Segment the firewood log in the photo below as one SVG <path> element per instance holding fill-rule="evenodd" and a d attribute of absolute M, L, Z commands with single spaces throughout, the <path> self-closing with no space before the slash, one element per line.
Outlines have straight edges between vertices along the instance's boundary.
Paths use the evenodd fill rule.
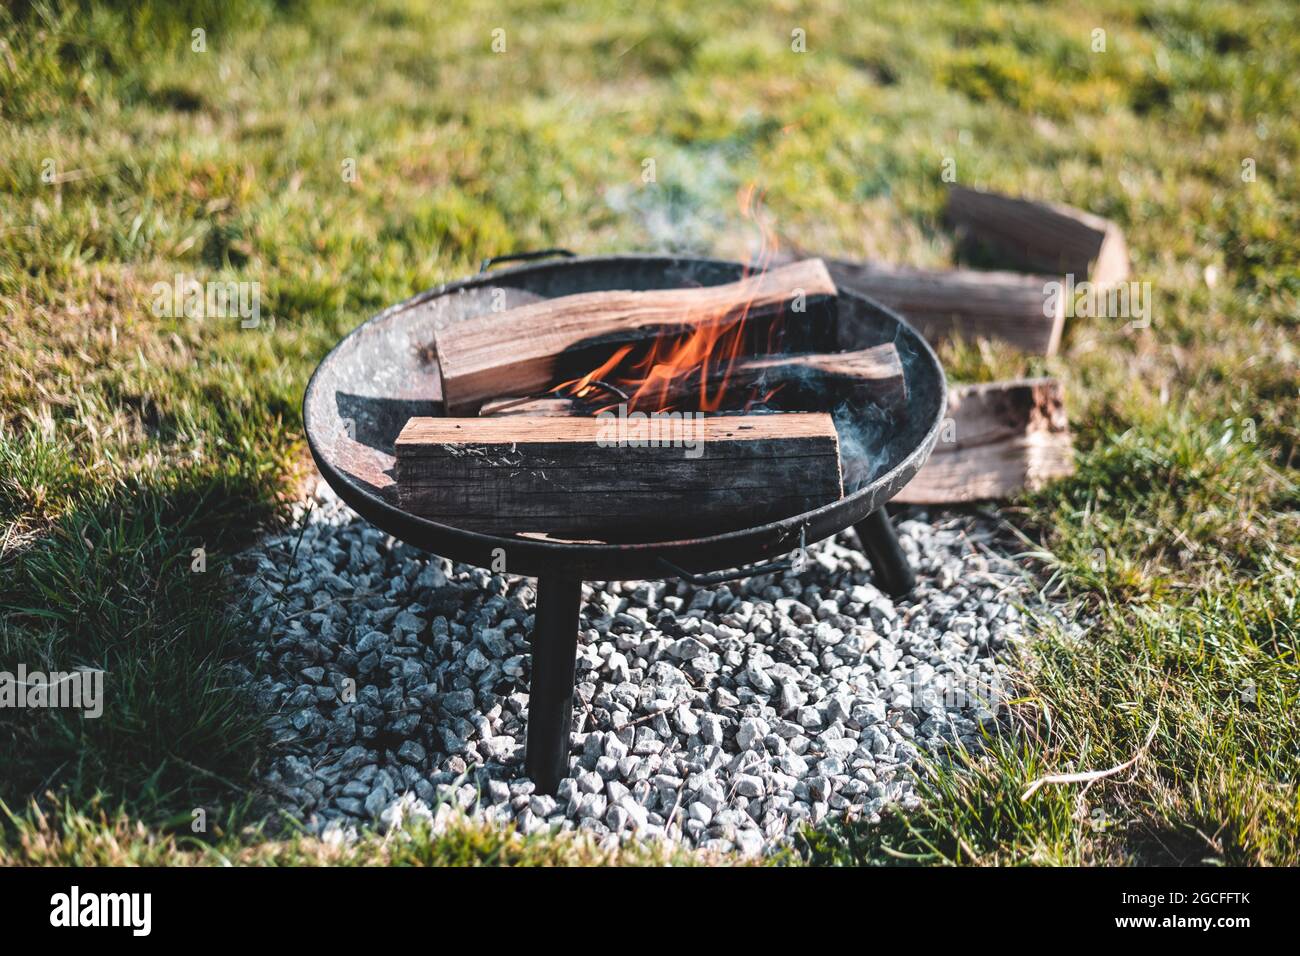
<path fill-rule="evenodd" d="M 540 397 L 510 397 L 492 400 L 484 404 L 479 411 L 479 417 L 527 416 L 560 417 L 580 414 L 575 402 L 571 398 L 556 396 L 544 396 Z"/>
<path fill-rule="evenodd" d="M 691 408 L 716 397 L 725 388 L 722 409 L 737 409 L 749 396 L 761 400 L 766 393 L 772 393 L 771 407 L 787 411 L 813 411 L 829 408 L 841 400 L 855 396 L 875 403 L 892 411 L 900 411 L 905 407 L 906 393 L 904 374 L 896 347 L 890 342 L 870 348 L 842 353 L 804 353 L 743 357 L 732 364 L 711 367 L 706 375 L 694 374 L 675 379 L 664 388 L 651 388 L 647 400 L 652 407 Z"/>
<path fill-rule="evenodd" d="M 947 219 L 974 240 L 1003 258 L 1010 267 L 1060 275 L 1073 274 L 1077 283 L 1085 280 L 1104 287 L 1126 280 L 1129 272 L 1128 253 L 1122 232 L 1118 226 L 1102 217 L 1066 205 L 1025 200 L 953 185 L 949 189 Z"/>
<path fill-rule="evenodd" d="M 954 386 L 949 391 L 949 416 L 930 460 L 894 499 L 900 503 L 947 504 L 1006 498 L 1024 491 L 1038 490 L 1049 481 L 1073 474 L 1073 447 L 1060 383 L 1053 379 L 1032 379 Z"/>
<path fill-rule="evenodd" d="M 761 343 L 775 321 L 784 320 L 781 328 L 801 339 L 827 338 L 833 334 L 837 292 L 823 263 L 810 259 L 725 285 L 643 291 L 602 291 L 566 296 L 445 324 L 435 331 L 435 347 L 440 369 L 443 399 L 449 415 L 472 414 L 487 400 L 504 395 L 532 395 L 562 381 L 561 376 L 582 376 L 623 345 L 637 345 L 659 336 L 689 331 L 711 322 L 729 326 L 743 319 L 754 340 Z"/>
<path fill-rule="evenodd" d="M 1058 347 L 1064 322 L 1064 299 L 1060 296 L 1049 296 L 1046 286 L 1054 278 L 996 271 L 920 269 L 827 258 L 827 267 L 839 288 L 860 293 L 896 310 L 932 343 L 956 334 L 969 338 L 984 337 L 1007 342 L 1030 354 L 1054 355 Z"/>
<path fill-rule="evenodd" d="M 699 417 L 677 415 L 570 417 L 411 418 L 395 443 L 398 499 L 403 509 L 449 525 L 495 534 L 540 533 L 576 540 L 665 540 L 718 533 L 773 521 L 820 507 L 842 496 L 838 439 L 831 417 L 823 412 Z"/>
<path fill-rule="evenodd" d="M 692 409 L 706 403 L 722 412 L 742 410 L 751 399 L 779 411 L 818 411 L 849 398 L 868 401 L 896 413 L 905 409 L 906 392 L 904 374 L 896 347 L 891 342 L 865 349 L 835 353 L 802 353 L 738 358 L 734 364 L 711 366 L 706 375 L 697 370 L 650 388 L 635 406 L 643 411 Z M 511 415 L 558 416 L 589 414 L 602 407 L 616 407 L 621 399 L 601 390 L 584 403 L 562 394 L 533 397 L 492 399 L 480 408 L 479 417 Z"/>

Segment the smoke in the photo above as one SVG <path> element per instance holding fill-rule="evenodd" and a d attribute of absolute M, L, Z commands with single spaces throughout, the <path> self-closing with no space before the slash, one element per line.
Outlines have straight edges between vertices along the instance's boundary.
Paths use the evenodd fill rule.
<path fill-rule="evenodd" d="M 612 211 L 637 223 L 645 237 L 641 247 L 648 251 L 697 256 L 718 253 L 719 246 L 734 242 L 738 227 L 738 217 L 734 214 L 735 196 L 741 185 L 733 171 L 735 165 L 721 148 L 711 147 L 700 149 L 676 149 L 646 159 L 654 164 L 643 168 L 641 182 L 613 186 L 605 192 L 605 201 Z M 652 173 L 653 181 L 644 181 Z"/>
<path fill-rule="evenodd" d="M 855 406 L 845 403 L 838 404 L 832 412 L 840 442 L 841 458 L 846 494 L 851 494 L 868 484 L 894 464 L 894 453 L 897 449 L 913 447 L 920 439 L 928 423 L 923 416 L 911 414 L 909 406 L 918 405 L 917 396 L 909 395 L 908 401 L 895 413 L 873 404 Z M 926 377 L 916 371 L 916 366 L 921 356 L 914 338 L 905 334 L 901 326 L 896 329 L 892 340 L 897 350 L 905 381 L 916 384 Z"/>
<path fill-rule="evenodd" d="M 888 466 L 890 437 L 896 431 L 896 423 L 892 415 L 877 405 L 869 404 L 855 406 L 847 402 L 841 402 L 832 409 L 831 414 L 839 439 L 842 470 L 846 496 L 867 485 Z"/>
<path fill-rule="evenodd" d="M 737 197 L 744 184 L 734 171 L 745 166 L 740 151 L 713 144 L 706 147 L 660 149 L 643 168 L 642 181 L 609 187 L 604 196 L 613 213 L 638 224 L 643 240 L 638 244 L 647 251 L 686 256 L 708 256 L 755 261 L 761 245 L 761 227 L 737 211 Z M 812 373 L 804 373 L 792 382 L 788 376 L 767 400 L 749 401 L 745 409 L 757 413 L 830 407 L 839 440 L 846 495 L 861 489 L 893 465 L 893 452 L 920 439 L 923 424 L 909 416 L 905 407 L 897 414 L 864 400 L 838 401 L 829 384 Z M 918 356 L 912 338 L 893 328 L 893 338 L 908 382 L 912 382 Z M 841 341 L 840 349 L 866 348 L 888 338 L 888 333 L 878 336 L 867 328 L 850 337 L 859 341 Z M 841 321 L 871 322 L 857 307 L 841 303 Z M 893 322 L 880 318 L 879 329 L 891 329 Z"/>

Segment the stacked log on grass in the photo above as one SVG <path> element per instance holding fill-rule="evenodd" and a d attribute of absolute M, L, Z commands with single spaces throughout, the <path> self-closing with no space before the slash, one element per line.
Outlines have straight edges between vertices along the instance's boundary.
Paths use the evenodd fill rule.
<path fill-rule="evenodd" d="M 1067 205 L 1026 200 L 952 185 L 949 192 L 947 220 L 958 229 L 963 240 L 981 245 L 1001 261 L 1014 267 L 1060 276 L 1071 273 L 1077 282 L 1088 281 L 1098 286 L 1106 287 L 1127 279 L 1129 272 L 1128 254 L 1122 232 L 1117 225 L 1099 216 Z"/>
<path fill-rule="evenodd" d="M 932 344 L 953 336 L 1003 341 L 1029 354 L 1053 356 L 1059 347 L 1067 311 L 1065 297 L 1059 293 L 1067 275 L 1074 275 L 1075 285 L 1085 281 L 1102 290 L 1128 279 L 1128 253 L 1121 229 L 1114 223 L 1092 213 L 1061 204 L 1037 202 L 952 185 L 944 218 L 956 229 L 960 248 L 1011 272 L 964 268 L 930 269 L 823 257 L 838 288 L 858 292 L 902 313 Z"/>
<path fill-rule="evenodd" d="M 936 341 L 956 335 L 969 339 L 983 337 L 1005 341 L 1030 354 L 1053 355 L 1058 348 L 1064 322 L 1064 299 L 1059 296 L 1049 300 L 1044 290 L 1051 277 L 966 269 L 931 270 L 827 258 L 828 267 L 838 287 L 860 293 L 900 312 L 927 340 Z"/>
<path fill-rule="evenodd" d="M 948 416 L 929 461 L 893 500 L 903 503 L 926 504 L 958 504 L 1005 498 L 1026 491 L 1036 491 L 1050 481 L 1073 474 L 1073 446 L 1065 410 L 1063 389 L 1057 380 L 1044 378 L 955 386 L 949 389 Z"/>
<path fill-rule="evenodd" d="M 855 291 L 898 311 L 934 344 L 953 335 L 1006 342 L 1027 353 L 1050 356 L 1058 351 L 1068 307 L 1061 290 L 1071 288 L 1066 275 L 1100 290 L 1113 287 L 1129 277 L 1129 256 L 1121 228 L 1107 219 L 1068 205 L 1033 201 L 952 185 L 944 218 L 957 230 L 960 246 L 1003 268 L 1028 271 L 938 270 L 825 258 L 837 287 Z M 1009 497 L 1073 473 L 1073 451 L 1060 382 L 1050 379 L 1004 381 L 949 389 L 949 420 L 929 462 L 895 499 L 903 503 L 950 504 Z"/>

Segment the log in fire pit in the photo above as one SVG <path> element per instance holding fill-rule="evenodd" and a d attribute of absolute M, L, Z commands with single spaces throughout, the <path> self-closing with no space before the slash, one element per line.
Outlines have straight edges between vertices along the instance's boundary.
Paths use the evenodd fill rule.
<path fill-rule="evenodd" d="M 563 351 L 562 360 L 539 369 L 539 348 L 503 331 L 498 350 L 518 359 L 521 389 L 486 385 L 482 346 L 495 315 L 545 315 L 546 301 L 597 292 L 707 289 L 764 278 L 736 262 L 646 255 L 579 257 L 559 249 L 487 260 L 478 276 L 430 290 L 378 314 L 344 338 L 322 361 L 305 391 L 304 418 L 309 446 L 321 474 L 347 504 L 378 527 L 408 543 L 477 566 L 538 578 L 525 767 L 541 793 L 552 793 L 566 774 L 582 581 L 683 577 L 700 586 L 789 568 L 806 546 L 853 525 L 882 589 L 896 595 L 911 590 L 914 576 L 882 506 L 924 465 L 938 438 L 946 406 L 946 384 L 937 358 L 921 336 L 894 313 L 857 293 L 810 290 L 812 321 L 742 356 L 738 345 L 727 358 L 727 388 L 745 382 L 743 409 L 712 401 L 704 435 L 735 458 L 735 470 L 691 471 L 679 462 L 664 466 L 665 540 L 654 540 L 653 522 L 610 520 L 603 534 L 599 509 L 588 508 L 562 537 L 507 525 L 491 514 L 457 516 L 438 496 L 439 454 L 449 446 L 449 423 L 411 421 L 475 413 L 497 419 L 474 435 L 507 434 L 522 421 L 548 455 L 590 439 L 591 424 L 572 418 L 627 403 L 642 391 L 617 378 L 620 353 L 608 339 Z M 793 446 L 810 466 L 808 483 L 784 481 L 779 519 L 736 524 L 738 514 L 764 515 L 764 491 L 777 496 L 776 472 L 756 485 L 764 455 L 778 455 Z M 454 330 L 465 322 L 456 374 L 444 376 L 435 331 Z M 704 513 L 694 525 L 681 508 L 717 499 L 732 524 L 713 525 Z M 399 494 L 396 443 L 409 422 L 402 469 L 424 469 Z M 842 488 L 822 478 L 827 447 L 836 447 L 842 467 Z M 747 481 L 743 495 L 716 496 L 719 473 Z M 708 363 L 686 387 L 711 396 Z M 455 481 L 493 477 L 456 462 Z M 564 258 L 491 272 L 505 260 Z M 652 353 L 674 333 L 665 329 L 648 338 Z M 698 481 L 695 497 L 684 496 L 675 481 Z M 430 453 L 411 455 L 411 444 L 426 439 Z M 449 404 L 443 390 L 449 381 L 459 390 Z M 426 495 L 438 518 L 421 516 Z M 866 387 L 843 388 L 846 375 Z M 663 406 L 667 387 L 650 407 Z M 639 470 L 662 465 L 631 462 Z M 544 381 L 550 390 L 531 394 Z"/>

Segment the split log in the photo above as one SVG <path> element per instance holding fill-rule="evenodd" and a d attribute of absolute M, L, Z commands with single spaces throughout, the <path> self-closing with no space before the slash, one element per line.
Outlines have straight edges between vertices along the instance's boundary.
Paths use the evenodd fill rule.
<path fill-rule="evenodd" d="M 926 504 L 951 504 L 1003 498 L 1043 487 L 1048 481 L 1073 474 L 1073 447 L 1067 421 L 1061 384 L 1055 379 L 1031 379 L 952 387 L 949 392 L 948 419 L 930 460 L 893 500 L 903 503 Z"/>
<path fill-rule="evenodd" d="M 679 415 L 571 417 L 411 418 L 395 443 L 398 498 L 403 509 L 457 527 L 498 534 L 541 533 L 577 540 L 665 540 L 717 533 L 770 522 L 817 508 L 842 497 L 838 439 L 830 415 L 793 413 L 691 418 Z"/>
<path fill-rule="evenodd" d="M 809 259 L 736 282 L 715 286 L 642 291 L 600 291 L 561 297 L 451 323 L 436 330 L 435 341 L 447 414 L 472 414 L 486 400 L 502 395 L 536 394 L 561 381 L 567 372 L 576 378 L 592 369 L 621 346 L 689 330 L 711 322 L 726 325 L 744 320 L 759 341 L 775 320 L 788 314 L 799 320 L 786 323 L 785 329 L 811 341 L 829 335 L 835 326 L 836 290 L 823 263 Z"/>
<path fill-rule="evenodd" d="M 539 417 L 561 417 L 580 414 L 575 402 L 572 398 L 557 396 L 505 398 L 488 401 L 479 410 L 479 417 L 518 417 L 522 416 Z"/>
<path fill-rule="evenodd" d="M 947 218 L 954 225 L 964 230 L 968 236 L 1006 259 L 1010 267 L 1062 275 L 1073 274 L 1077 282 L 1086 280 L 1103 287 L 1126 280 L 1129 273 L 1128 253 L 1121 229 L 1105 218 L 1067 205 L 1032 201 L 952 185 L 949 192 Z"/>
<path fill-rule="evenodd" d="M 904 374 L 896 347 L 890 342 L 870 348 L 842 353 L 804 353 L 743 357 L 728 366 L 711 367 L 703 385 L 698 373 L 674 379 L 661 389 L 651 388 L 648 400 L 654 407 L 691 408 L 713 403 L 704 399 L 716 399 L 720 389 L 726 389 L 721 408 L 733 408 L 749 397 L 774 392 L 771 406 L 786 411 L 814 411 L 826 408 L 850 396 L 857 396 L 893 411 L 905 408 L 906 394 Z"/>
<path fill-rule="evenodd" d="M 739 358 L 734 364 L 711 367 L 702 387 L 699 371 L 664 382 L 662 387 L 651 388 L 638 404 L 643 411 L 668 409 L 689 410 L 706 404 L 723 412 L 739 410 L 749 398 L 775 392 L 770 407 L 784 411 L 818 411 L 845 399 L 858 398 L 894 412 L 903 411 L 906 403 L 906 386 L 900 358 L 893 342 L 865 349 L 838 353 L 803 353 Z M 481 406 L 479 417 L 580 415 L 599 408 L 617 406 L 619 399 L 601 391 L 594 400 L 583 402 L 561 395 L 494 399 Z"/>
<path fill-rule="evenodd" d="M 825 261 L 836 286 L 842 289 L 858 292 L 900 312 L 931 343 L 956 333 L 969 338 L 982 337 L 1006 341 L 1030 354 L 1054 355 L 1058 347 L 1064 323 L 1064 296 L 1049 296 L 1045 285 L 1054 279 L 1011 272 L 966 270 L 931 270 L 829 259 Z"/>

